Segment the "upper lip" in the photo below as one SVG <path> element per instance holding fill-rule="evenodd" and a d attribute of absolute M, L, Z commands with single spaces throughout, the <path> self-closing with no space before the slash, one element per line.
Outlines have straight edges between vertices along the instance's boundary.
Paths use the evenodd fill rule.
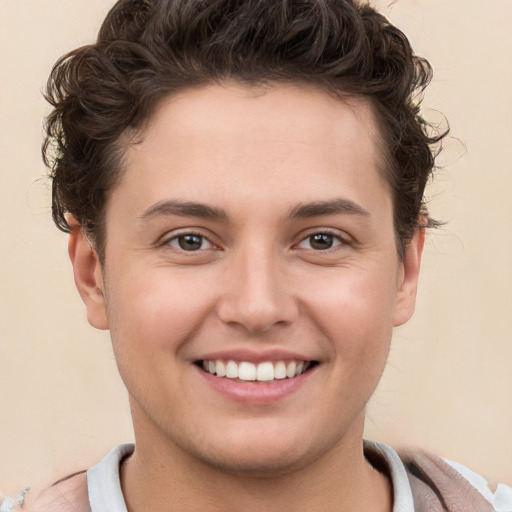
<path fill-rule="evenodd" d="M 196 361 L 201 360 L 221 360 L 230 361 L 228 360 L 250 362 L 255 364 L 268 361 L 284 361 L 289 360 L 302 361 L 306 362 L 315 360 L 316 359 L 299 353 L 281 349 L 270 349 L 259 351 L 250 350 L 245 348 L 240 348 L 238 349 L 234 349 L 218 351 L 206 353 L 195 359 Z"/>

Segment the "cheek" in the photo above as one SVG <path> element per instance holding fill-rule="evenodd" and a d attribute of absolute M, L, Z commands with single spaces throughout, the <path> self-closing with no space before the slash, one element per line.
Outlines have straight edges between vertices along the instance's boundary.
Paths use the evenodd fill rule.
<path fill-rule="evenodd" d="M 194 335 L 201 327 L 210 310 L 210 302 L 205 290 L 199 284 L 178 275 L 166 276 L 167 272 L 156 272 L 152 274 L 137 273 L 130 279 L 125 273 L 121 280 L 121 273 L 111 276 L 112 287 L 106 281 L 108 313 L 112 344 L 120 375 L 132 398 L 149 410 L 159 410 L 161 406 L 161 396 L 166 396 L 166 400 L 170 405 L 186 387 L 183 382 L 184 372 L 190 364 L 186 356 L 193 343 Z"/>
<path fill-rule="evenodd" d="M 332 272 L 314 280 L 308 287 L 304 294 L 308 305 L 322 321 L 326 326 L 339 324 L 344 325 L 344 329 L 348 329 L 347 334 L 356 334 L 366 330 L 370 331 L 391 330 L 396 301 L 396 272 L 388 271 L 379 271 L 378 263 L 364 268 L 348 268 L 332 269 Z"/>
<path fill-rule="evenodd" d="M 380 376 L 387 358 L 391 339 L 396 296 L 396 283 L 392 272 L 378 272 L 377 264 L 372 272 L 367 268 L 358 272 L 353 269 L 333 269 L 333 275 L 323 283 L 318 280 L 314 286 L 310 286 L 307 293 L 308 299 L 306 305 L 309 315 L 327 338 L 328 348 L 337 364 L 344 366 L 344 371 L 356 374 L 362 370 Z"/>
<path fill-rule="evenodd" d="M 192 277 L 188 274 L 168 272 L 164 268 L 154 272 L 134 272 L 132 279 L 125 275 L 112 276 L 111 282 L 116 284 L 111 287 L 106 283 L 108 293 L 107 298 L 109 323 L 114 343 L 122 343 L 125 349 L 129 345 L 132 350 L 142 351 L 145 358 L 153 356 L 159 357 L 158 353 L 150 352 L 145 350 L 149 345 L 153 348 L 176 351 L 199 326 L 210 310 L 213 302 L 211 288 L 208 284 L 208 280 Z"/>

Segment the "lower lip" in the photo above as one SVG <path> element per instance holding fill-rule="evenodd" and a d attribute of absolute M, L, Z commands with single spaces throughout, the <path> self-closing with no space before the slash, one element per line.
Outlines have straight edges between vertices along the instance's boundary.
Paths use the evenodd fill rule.
<path fill-rule="evenodd" d="M 303 386 L 315 371 L 316 366 L 296 377 L 263 382 L 242 381 L 228 378 L 215 376 L 198 368 L 197 369 L 201 376 L 215 391 L 236 402 L 257 405 L 271 404 L 280 401 L 296 392 L 302 386 Z"/>

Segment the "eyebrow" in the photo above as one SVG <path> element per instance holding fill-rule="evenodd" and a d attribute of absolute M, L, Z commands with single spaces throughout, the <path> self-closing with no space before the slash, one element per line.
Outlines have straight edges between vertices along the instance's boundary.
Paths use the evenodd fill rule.
<path fill-rule="evenodd" d="M 174 200 L 169 200 L 156 203 L 139 216 L 139 219 L 143 221 L 149 220 L 158 216 L 172 216 L 195 217 L 217 220 L 227 220 L 228 216 L 226 212 L 219 208 L 209 206 L 201 203 L 191 202 L 182 202 Z"/>
<path fill-rule="evenodd" d="M 220 220 L 225 221 L 229 219 L 228 215 L 223 209 L 196 202 L 182 202 L 175 200 L 167 200 L 156 203 L 139 216 L 139 220 L 146 221 L 159 216 L 171 216 L 194 217 L 215 220 Z M 341 198 L 325 201 L 317 201 L 304 204 L 300 204 L 291 210 L 289 215 L 291 219 L 302 218 L 309 218 L 327 215 L 340 214 L 358 215 L 366 217 L 370 216 L 369 212 L 356 203 L 348 199 Z"/>
<path fill-rule="evenodd" d="M 341 198 L 325 201 L 318 201 L 304 204 L 300 204 L 291 210 L 290 217 L 293 218 L 308 218 L 326 215 L 341 214 L 357 215 L 367 217 L 371 216 L 369 212 L 356 203 L 348 199 Z"/>

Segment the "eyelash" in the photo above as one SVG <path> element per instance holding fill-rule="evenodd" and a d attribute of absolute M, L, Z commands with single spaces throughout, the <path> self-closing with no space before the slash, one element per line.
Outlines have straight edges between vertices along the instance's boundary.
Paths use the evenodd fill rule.
<path fill-rule="evenodd" d="M 327 252 L 334 249 L 339 246 L 349 244 L 349 242 L 338 233 L 327 229 L 310 232 L 309 234 L 301 239 L 299 243 L 293 246 L 300 249 L 309 250 L 316 252 Z M 174 249 L 181 252 L 201 252 L 201 250 L 208 250 L 218 248 L 205 236 L 199 232 L 187 231 L 175 235 L 165 241 L 163 245 L 171 246 Z M 311 242 L 314 237 L 318 237 L 320 236 L 326 236 L 332 238 L 333 245 L 325 248 L 317 248 L 311 247 Z M 188 250 L 180 244 L 180 240 L 186 237 L 196 237 L 200 239 L 201 245 L 196 249 Z M 310 247 L 300 247 L 300 245 L 310 240 Z M 209 247 L 202 247 L 205 243 L 209 244 Z"/>
<path fill-rule="evenodd" d="M 179 233 L 164 241 L 163 245 L 171 246 L 172 248 L 181 252 L 200 252 L 202 248 L 202 250 L 213 249 L 217 247 L 212 243 L 207 237 L 200 233 L 192 231 L 187 231 L 185 232 Z M 201 246 L 196 250 L 188 250 L 179 245 L 181 239 L 186 237 L 196 237 L 201 239 Z M 206 241 L 211 247 L 203 248 L 202 246 Z M 174 241 L 177 245 L 173 245 Z"/>
<path fill-rule="evenodd" d="M 301 241 L 295 246 L 300 248 L 299 246 L 305 242 L 309 240 L 311 245 L 311 239 L 316 236 L 320 236 L 325 235 L 333 238 L 333 245 L 330 247 L 322 249 L 316 249 L 312 247 L 306 248 L 302 248 L 306 250 L 311 250 L 315 252 L 328 252 L 331 250 L 335 250 L 338 246 L 349 245 L 349 242 L 337 232 L 332 231 L 328 229 L 322 229 L 311 232 L 301 239 Z"/>

